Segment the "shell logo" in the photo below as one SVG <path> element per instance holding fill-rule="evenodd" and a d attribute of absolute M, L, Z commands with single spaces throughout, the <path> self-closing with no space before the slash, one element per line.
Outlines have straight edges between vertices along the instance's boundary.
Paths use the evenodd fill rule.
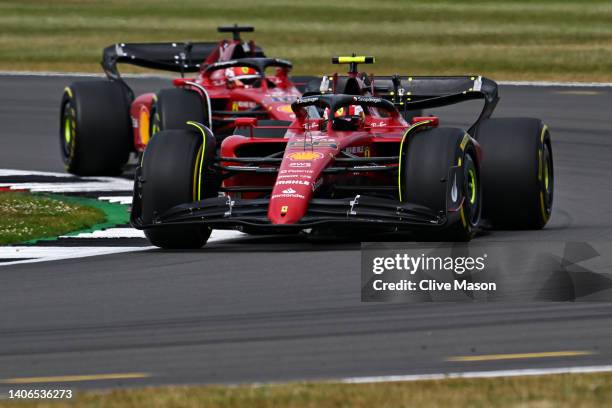
<path fill-rule="evenodd" d="M 316 152 L 308 151 L 304 151 L 302 152 L 297 152 L 291 153 L 288 157 L 293 161 L 310 161 L 317 160 L 323 158 L 323 154 Z"/>
<path fill-rule="evenodd" d="M 277 111 L 287 113 L 293 113 L 293 111 L 291 107 L 291 105 L 282 105 L 280 106 L 276 107 Z"/>

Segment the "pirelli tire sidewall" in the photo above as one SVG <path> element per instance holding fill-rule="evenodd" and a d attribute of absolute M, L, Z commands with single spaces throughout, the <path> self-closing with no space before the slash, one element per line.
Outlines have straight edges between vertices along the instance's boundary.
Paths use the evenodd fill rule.
<path fill-rule="evenodd" d="M 216 147 L 214 137 L 208 130 L 204 133 L 193 127 L 187 130 L 164 130 L 154 135 L 145 150 L 141 166 L 138 170 L 139 180 L 135 181 L 138 193 L 139 215 L 141 222 L 146 225 L 157 223 L 164 212 L 177 205 L 190 203 L 200 199 L 218 196 L 218 184 L 209 177 L 208 169 L 214 157 Z M 211 232 L 208 227 L 197 225 L 177 226 L 172 225 L 145 228 L 145 234 L 152 244 L 162 248 L 199 248 L 205 244 Z M 204 149 L 202 143 L 206 140 Z"/>
<path fill-rule="evenodd" d="M 117 175 L 121 173 L 133 148 L 132 130 L 129 112 L 130 99 L 124 86 L 119 83 L 106 80 L 92 80 L 73 83 L 64 90 L 61 101 L 59 134 L 60 140 L 60 153 L 68 172 L 81 176 L 94 176 Z"/>
<path fill-rule="evenodd" d="M 437 233 L 431 234 L 428 229 L 423 229 L 423 235 L 430 239 L 449 241 L 467 241 L 473 237 L 479 226 L 480 220 L 481 194 L 479 165 L 477 161 L 476 147 L 473 140 L 462 128 L 434 128 L 425 130 L 418 130 L 408 137 L 407 143 L 403 151 L 401 177 L 402 201 L 422 205 L 447 217 L 446 226 Z M 469 217 L 470 207 L 466 201 L 468 193 L 466 161 L 472 163 L 476 178 L 473 216 Z M 456 198 L 454 204 L 448 200 L 456 179 Z M 448 211 L 449 206 L 454 206 L 456 211 Z M 463 204 L 459 210 L 456 209 L 463 199 Z M 454 172 L 460 177 L 453 179 Z"/>
<path fill-rule="evenodd" d="M 497 118 L 485 120 L 476 130 L 475 136 L 482 149 L 483 216 L 491 227 L 497 229 L 541 229 L 546 225 L 551 216 L 554 192 L 554 173 L 551 137 L 547 127 L 541 120 L 532 118 Z"/>

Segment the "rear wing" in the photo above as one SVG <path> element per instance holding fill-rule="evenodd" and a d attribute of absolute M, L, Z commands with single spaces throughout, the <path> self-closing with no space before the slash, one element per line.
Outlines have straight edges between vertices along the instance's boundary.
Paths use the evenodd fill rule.
<path fill-rule="evenodd" d="M 484 99 L 491 104 L 498 99 L 498 86 L 493 80 L 480 76 L 404 76 L 396 75 L 394 76 L 370 77 L 368 82 L 373 94 L 390 100 L 397 104 L 407 103 L 409 107 L 415 109 L 442 106 L 470 99 Z"/>
<path fill-rule="evenodd" d="M 375 95 L 391 101 L 401 110 L 410 110 L 439 107 L 453 104 L 468 100 L 483 99 L 484 103 L 483 109 L 479 117 L 470 130 L 474 128 L 484 119 L 490 117 L 499 100 L 498 87 L 497 83 L 487 78 L 480 76 L 404 76 L 394 75 L 396 76 L 370 77 L 369 82 L 370 91 Z"/>
<path fill-rule="evenodd" d="M 103 50 L 102 65 L 104 71 L 110 79 L 120 80 L 120 74 L 117 67 L 117 63 L 125 63 L 142 67 L 181 73 L 198 72 L 203 63 L 219 46 L 219 42 L 175 42 L 173 43 L 127 43 L 115 44 L 107 47 Z M 255 45 L 253 50 L 242 50 L 255 57 L 264 57 L 263 49 Z M 240 48 L 250 47 L 248 43 L 243 43 Z"/>
<path fill-rule="evenodd" d="M 399 111 L 408 111 L 445 106 L 473 99 L 484 99 L 483 109 L 477 120 L 470 128 L 470 132 L 483 120 L 490 117 L 499 100 L 498 87 L 497 83 L 487 78 L 480 76 L 403 76 L 399 75 L 387 76 L 369 76 L 365 74 L 356 74 L 348 76 L 342 75 L 325 76 L 319 80 L 320 85 L 318 91 L 305 92 L 304 96 L 314 96 L 324 93 L 372 95 L 392 102 Z M 312 89 L 315 84 L 309 85 Z"/>

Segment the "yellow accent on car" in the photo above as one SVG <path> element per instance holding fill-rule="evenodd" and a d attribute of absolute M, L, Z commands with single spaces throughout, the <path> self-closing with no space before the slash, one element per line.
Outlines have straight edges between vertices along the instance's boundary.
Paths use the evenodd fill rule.
<path fill-rule="evenodd" d="M 550 191 L 549 190 L 549 170 L 548 163 L 546 163 L 546 165 L 544 167 L 544 184 L 546 192 Z"/>
<path fill-rule="evenodd" d="M 201 153 L 199 156 L 199 165 L 195 166 L 194 170 L 197 169 L 197 177 L 193 178 L 197 180 L 197 201 L 201 200 L 202 167 L 204 160 L 206 148 L 206 135 L 205 130 L 203 126 L 197 122 L 192 121 L 188 121 L 187 124 L 196 127 L 201 133 L 203 137 L 203 141 L 201 149 Z"/>
<path fill-rule="evenodd" d="M 140 139 L 143 145 L 148 144 L 150 137 L 151 130 L 150 127 L 150 116 L 148 110 L 143 106 L 140 112 L 138 124 L 139 128 L 139 133 Z"/>
<path fill-rule="evenodd" d="M 466 133 L 463 138 L 460 144 L 460 149 L 463 151 L 467 145 L 467 142 L 468 144 L 470 138 L 468 134 Z"/>
<path fill-rule="evenodd" d="M 337 61 L 341 64 L 356 63 L 365 63 L 367 57 L 365 56 L 339 56 Z M 372 62 L 375 62 L 375 60 L 372 56 Z"/>
<path fill-rule="evenodd" d="M 425 121 L 418 122 L 409 127 L 404 134 L 401 140 L 400 145 L 399 157 L 398 178 L 398 185 L 399 201 L 402 202 L 401 173 L 402 175 L 402 158 L 403 146 L 406 139 L 409 133 L 420 126 L 428 124 L 434 121 L 430 120 L 423 120 Z"/>
<path fill-rule="evenodd" d="M 73 94 L 71 88 L 69 87 L 65 87 L 64 92 L 67 93 L 70 98 L 73 98 Z"/>
<path fill-rule="evenodd" d="M 76 130 L 76 112 L 74 108 L 70 108 L 71 126 L 71 132 L 70 157 L 71 161 L 74 156 L 76 146 L 76 142 L 75 140 L 77 135 Z"/>
<path fill-rule="evenodd" d="M 459 213 L 460 213 L 460 217 L 464 228 L 467 228 L 467 224 L 466 219 L 464 213 L 464 209 L 463 204 L 462 206 Z"/>
<path fill-rule="evenodd" d="M 538 151 L 538 181 L 541 181 L 542 179 L 542 151 L 540 148 Z"/>
<path fill-rule="evenodd" d="M 470 188 L 470 193 L 469 200 L 470 204 L 474 204 L 476 201 L 476 185 L 477 181 L 475 172 L 471 167 L 468 171 L 469 178 L 469 182 L 468 185 Z"/>
<path fill-rule="evenodd" d="M 68 146 L 72 138 L 71 127 L 71 121 L 69 117 L 67 116 L 64 121 L 64 136 L 65 142 Z"/>
<path fill-rule="evenodd" d="M 544 196 L 542 190 L 540 193 L 540 197 L 541 211 L 544 222 L 547 222 L 549 218 L 549 216 L 546 210 L 544 200 Z"/>
<path fill-rule="evenodd" d="M 538 180 L 541 181 L 542 179 L 542 152 L 541 148 L 538 152 Z M 547 125 L 543 125 L 541 132 L 540 138 L 540 142 L 543 144 L 544 143 L 544 139 L 546 132 L 548 129 Z"/>
<path fill-rule="evenodd" d="M 461 167 L 462 165 L 462 159 L 460 156 L 458 159 L 457 166 Z"/>
<path fill-rule="evenodd" d="M 159 124 L 160 122 L 159 114 L 157 113 L 156 113 L 151 123 L 151 135 L 153 135 L 160 132 Z"/>
<path fill-rule="evenodd" d="M 192 187 L 192 197 L 193 201 L 197 201 L 199 200 L 198 195 L 197 197 L 198 191 L 197 187 L 199 184 L 199 175 L 200 175 L 199 171 L 198 171 L 200 167 L 199 165 L 202 158 L 202 146 L 200 146 L 200 147 L 197 154 L 196 162 L 194 167 Z"/>

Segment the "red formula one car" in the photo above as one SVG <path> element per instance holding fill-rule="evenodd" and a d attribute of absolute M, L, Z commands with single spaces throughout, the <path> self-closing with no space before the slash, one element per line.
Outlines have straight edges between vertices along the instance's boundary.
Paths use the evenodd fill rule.
<path fill-rule="evenodd" d="M 62 158 L 69 172 L 79 175 L 113 175 L 121 172 L 132 153 L 141 154 L 153 133 L 163 129 L 185 129 L 189 120 L 205 124 L 214 131 L 219 140 L 233 129 L 234 118 L 247 116 L 272 121 L 277 124 L 289 124 L 295 117 L 290 105 L 301 94 L 288 75 L 293 65 L 286 60 L 266 58 L 262 50 L 251 41 L 245 42 L 240 39 L 240 32 L 253 31 L 252 27 L 219 27 L 220 32 L 233 32 L 233 41 L 223 40 L 218 43 L 179 43 L 117 44 L 106 48 L 103 53 L 103 67 L 108 80 L 92 80 L 76 82 L 65 88 L 61 104 L 60 141 Z M 118 62 L 181 73 L 181 77 L 173 81 L 174 88 L 163 89 L 156 93 L 146 93 L 137 97 L 120 75 L 117 68 Z M 185 78 L 184 73 L 197 72 L 194 78 Z M 297 78 L 303 86 L 310 77 Z"/>
<path fill-rule="evenodd" d="M 489 118 L 498 100 L 497 83 L 479 76 L 457 77 L 413 77 L 401 76 L 366 78 L 357 74 L 356 62 L 374 61 L 364 57 L 344 57 L 333 60 L 352 64 L 349 76 L 331 75 L 331 93 L 322 92 L 301 97 L 291 104 L 296 119 L 288 126 L 260 126 L 256 118 L 235 119 L 236 132 L 222 141 L 218 150 L 213 132 L 204 124 L 191 122 L 192 130 L 170 130 L 157 133 L 146 148 L 143 161 L 136 174 L 131 224 L 144 231 L 151 243 L 162 248 L 191 248 L 204 246 L 212 229 L 237 229 L 251 233 L 289 233 L 318 231 L 351 234 L 358 230 L 386 232 L 406 231 L 421 233 L 442 240 L 469 240 L 484 224 L 492 228 L 542 229 L 550 217 L 553 197 L 553 162 L 550 136 L 547 127 L 537 118 Z M 442 119 L 432 116 L 415 117 L 408 123 L 399 111 L 437 107 L 477 98 L 484 99 L 484 107 L 478 119 L 469 129 L 442 126 Z"/>

